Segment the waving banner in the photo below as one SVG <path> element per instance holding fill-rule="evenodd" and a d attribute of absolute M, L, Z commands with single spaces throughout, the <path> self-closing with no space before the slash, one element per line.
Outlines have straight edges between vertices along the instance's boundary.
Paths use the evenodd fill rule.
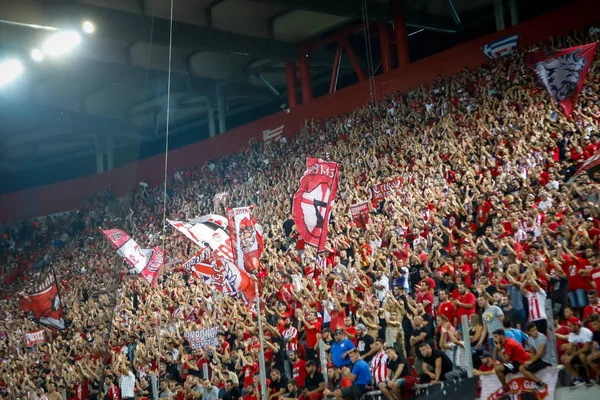
<path fill-rule="evenodd" d="M 592 179 L 598 181 L 599 179 L 595 176 L 600 170 L 600 150 L 599 150 L 584 162 L 575 174 L 571 178 L 568 183 L 572 183 L 575 180 L 581 175 L 586 174 Z"/>
<path fill-rule="evenodd" d="M 244 268 L 249 273 L 258 273 L 260 268 L 259 261 L 261 255 L 264 247 L 262 232 L 259 232 L 258 225 L 252 215 L 252 207 L 239 207 L 241 208 L 227 209 L 227 213 L 229 224 L 230 235 L 236 263 L 240 269 Z"/>
<path fill-rule="evenodd" d="M 306 243 L 317 247 L 319 251 L 323 250 L 327 239 L 329 219 L 333 204 L 336 194 L 338 182 L 339 168 L 338 164 L 333 162 L 327 162 L 321 159 L 313 158 L 307 158 L 307 168 L 300 181 L 300 186 L 293 199 L 293 219 L 299 234 Z"/>
<path fill-rule="evenodd" d="M 112 229 L 108 230 L 102 230 L 103 234 L 108 238 L 117 250 L 117 254 L 123 258 L 133 266 L 138 273 L 141 273 L 142 271 L 147 265 L 152 255 L 152 250 L 148 249 L 141 249 L 137 243 L 128 234 L 121 230 L 117 229 Z"/>
<path fill-rule="evenodd" d="M 516 374 L 507 376 L 507 382 L 512 394 L 510 398 L 517 399 L 554 400 L 555 396 L 555 391 L 558 379 L 559 371 L 558 367 L 547 367 L 535 374 L 538 378 L 548 385 L 544 388 L 539 390 L 535 390 L 536 386 L 534 382 L 530 381 L 521 374 Z M 501 385 L 495 374 L 481 376 L 482 387 L 480 399 L 485 400 L 502 400 L 506 398 L 501 389 Z"/>
<path fill-rule="evenodd" d="M 358 227 L 365 229 L 367 224 L 370 223 L 370 203 L 367 201 L 352 205 L 351 205 L 349 209 L 349 213 L 353 223 Z"/>
<path fill-rule="evenodd" d="M 403 182 L 403 178 L 399 177 L 398 178 L 382 183 L 374 185 L 369 188 L 370 196 L 371 201 L 375 202 L 379 202 L 391 194 L 396 193 L 396 192 Z"/>
<path fill-rule="evenodd" d="M 27 346 L 30 347 L 36 344 L 41 344 L 45 343 L 45 335 L 43 330 L 39 330 L 31 332 L 25 333 L 25 341 Z"/>
<path fill-rule="evenodd" d="M 173 227 L 183 234 L 194 243 L 201 248 L 208 246 L 215 252 L 217 256 L 226 258 L 230 260 L 234 259 L 233 252 L 228 230 L 228 221 L 225 217 L 213 214 L 204 216 L 187 222 L 167 220 Z"/>
<path fill-rule="evenodd" d="M 155 247 L 152 252 L 152 254 L 149 261 L 145 267 L 140 273 L 141 276 L 149 282 L 151 286 L 155 286 L 158 278 L 160 274 L 160 271 L 164 264 L 165 260 L 165 251 L 159 247 Z"/>
<path fill-rule="evenodd" d="M 567 116 L 572 112 L 582 88 L 595 53 L 597 43 L 584 45 L 556 51 L 547 52 L 543 51 L 526 53 L 525 60 L 529 66 L 537 75 L 542 86 L 544 86 L 554 100 L 563 108 L 564 112 Z"/>
<path fill-rule="evenodd" d="M 216 255 L 217 253 L 206 247 L 198 252 L 183 264 L 183 268 L 194 275 L 203 279 L 205 283 L 218 291 L 232 296 L 239 297 L 249 306 L 255 298 L 254 287 L 251 277 L 243 270 L 237 267 L 233 261 Z"/>
<path fill-rule="evenodd" d="M 48 268 L 44 273 L 43 280 L 30 289 L 19 293 L 19 309 L 23 312 L 27 314 L 27 317 L 44 325 L 61 330 L 65 328 L 65 322 L 63 319 L 63 309 L 57 285 L 52 268 Z"/>

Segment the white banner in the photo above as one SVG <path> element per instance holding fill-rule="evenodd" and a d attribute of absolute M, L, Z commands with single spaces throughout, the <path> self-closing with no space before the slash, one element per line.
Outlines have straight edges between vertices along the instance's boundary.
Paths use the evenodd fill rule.
<path fill-rule="evenodd" d="M 195 331 L 185 332 L 184 336 L 188 341 L 192 349 L 204 348 L 207 346 L 217 346 L 217 335 L 219 331 L 219 326 L 209 328 Z"/>
<path fill-rule="evenodd" d="M 204 248 L 207 244 L 213 251 L 215 256 L 225 258 L 233 261 L 234 258 L 228 231 L 228 220 L 224 217 L 214 214 L 210 214 L 197 219 L 191 220 L 187 222 L 167 220 L 175 229 L 182 233 L 199 247 Z"/>
<path fill-rule="evenodd" d="M 45 335 L 43 330 L 37 330 L 39 331 L 28 332 L 30 333 L 25 333 L 25 339 L 27 346 L 31 347 L 32 346 L 36 344 L 41 343 L 39 344 L 45 343 Z"/>
<path fill-rule="evenodd" d="M 533 398 L 541 400 L 555 400 L 555 391 L 560 369 L 556 367 L 548 367 L 536 373 L 536 376 L 548 385 L 544 390 L 534 391 L 535 383 L 527 379 L 521 374 L 507 375 L 507 382 L 513 394 L 509 399 L 519 399 L 524 398 L 521 394 L 528 393 L 532 393 Z M 501 386 L 497 376 L 495 374 L 489 375 L 481 376 L 482 388 L 480 400 L 499 400 L 507 398 L 500 393 Z"/>

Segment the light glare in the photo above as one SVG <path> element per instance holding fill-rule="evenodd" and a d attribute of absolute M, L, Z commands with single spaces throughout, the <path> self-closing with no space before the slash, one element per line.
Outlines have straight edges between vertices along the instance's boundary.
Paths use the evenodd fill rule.
<path fill-rule="evenodd" d="M 23 65 L 20 61 L 15 59 L 11 59 L 0 63 L 0 87 L 10 82 L 17 77 L 23 72 Z"/>
<path fill-rule="evenodd" d="M 69 52 L 77 45 L 81 42 L 81 36 L 76 32 L 67 31 L 63 31 L 55 34 L 46 40 L 43 44 L 42 48 L 45 54 L 52 56 L 59 56 Z"/>
<path fill-rule="evenodd" d="M 89 21 L 84 21 L 82 25 L 82 28 L 85 33 L 90 34 L 94 33 L 95 29 L 95 27 L 93 23 Z"/>
<path fill-rule="evenodd" d="M 31 56 L 34 61 L 39 62 L 43 61 L 44 57 L 44 53 L 41 50 L 37 49 L 33 49 L 31 52 Z"/>

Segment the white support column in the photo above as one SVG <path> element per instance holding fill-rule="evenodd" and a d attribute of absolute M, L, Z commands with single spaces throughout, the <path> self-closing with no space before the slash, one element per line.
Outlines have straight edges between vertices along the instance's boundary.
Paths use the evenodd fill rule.
<path fill-rule="evenodd" d="M 511 25 L 513 26 L 518 24 L 519 22 L 518 9 L 517 5 L 516 0 L 509 0 L 510 13 L 511 19 Z"/>
<path fill-rule="evenodd" d="M 107 134 L 106 137 L 106 148 L 105 146 L 107 157 L 107 161 L 106 170 L 108 171 L 114 169 L 114 140 L 112 136 L 112 134 Z"/>
<path fill-rule="evenodd" d="M 225 96 L 222 91 L 221 87 L 218 83 L 216 87 L 217 99 L 217 109 L 219 125 L 219 134 L 223 134 L 226 130 L 225 109 Z"/>
<path fill-rule="evenodd" d="M 96 134 L 94 138 L 95 149 L 96 153 L 96 173 L 99 174 L 103 172 L 104 170 L 104 161 L 103 159 L 104 147 L 102 143 L 98 134 Z"/>
<path fill-rule="evenodd" d="M 495 16 L 496 26 L 497 31 L 499 31 L 505 29 L 504 10 L 503 4 L 503 0 L 493 0 Z"/>
<path fill-rule="evenodd" d="M 211 108 L 209 108 L 208 113 L 208 121 L 209 133 L 209 137 L 213 138 L 216 134 L 215 124 L 215 120 L 214 116 L 215 110 Z"/>

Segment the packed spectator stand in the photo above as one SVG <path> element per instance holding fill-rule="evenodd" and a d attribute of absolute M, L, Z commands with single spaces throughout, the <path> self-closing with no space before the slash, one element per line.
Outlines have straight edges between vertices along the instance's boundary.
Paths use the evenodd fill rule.
<path fill-rule="evenodd" d="M 254 215 L 264 228 L 265 247 L 262 258 L 261 301 L 269 400 L 284 399 L 358 398 L 368 391 L 378 390 L 388 400 L 405 398 L 414 386 L 467 377 L 465 366 L 473 364 L 474 376 L 496 375 L 507 394 L 506 376 L 520 371 L 543 390 L 545 384 L 535 373 L 550 365 L 548 331 L 554 328 L 558 356 L 576 387 L 598 380 L 600 354 L 599 245 L 599 182 L 586 175 L 569 182 L 582 163 L 600 149 L 598 126 L 600 119 L 600 67 L 597 54 L 573 114 L 567 119 L 526 69 L 521 52 L 434 82 L 430 88 L 421 87 L 326 121 L 307 121 L 301 132 L 280 143 L 252 143 L 245 151 L 169 176 L 165 201 L 163 188 L 142 185 L 128 197 L 115 200 L 109 188 L 81 204 L 80 209 L 63 216 L 27 221 L 3 229 L 0 247 L 5 278 L 11 277 L 0 304 L 1 395 L 6 398 L 73 399 L 155 398 L 251 400 L 260 398 L 258 314 L 239 299 L 218 294 L 181 266 L 197 249 L 182 235 L 165 225 L 164 217 L 183 221 L 214 212 L 213 195 L 227 191 L 226 206 L 254 206 Z M 308 156 L 337 161 L 342 169 L 325 252 L 305 245 L 290 219 L 291 199 Z M 170 257 L 155 288 L 133 275 L 98 229 L 122 228 L 146 247 L 163 246 Z M 19 309 L 17 294 L 37 284 L 44 269 L 53 268 L 65 311 L 66 329 L 55 330 L 30 320 Z M 373 207 L 366 230 L 357 228 L 348 216 L 348 206 L 368 199 L 370 185 L 398 178 L 403 182 L 396 193 Z M 192 349 L 184 333 L 219 326 L 217 346 Z M 558 49 L 591 42 L 585 30 L 539 46 Z M 24 333 L 44 329 L 46 342 L 27 347 Z M 465 354 L 462 317 L 469 318 L 468 337 L 473 354 Z M 327 372 L 321 368 L 320 345 L 326 352 Z M 546 313 L 546 301 L 552 301 L 551 314 Z M 153 387 L 153 374 L 160 386 Z"/>

